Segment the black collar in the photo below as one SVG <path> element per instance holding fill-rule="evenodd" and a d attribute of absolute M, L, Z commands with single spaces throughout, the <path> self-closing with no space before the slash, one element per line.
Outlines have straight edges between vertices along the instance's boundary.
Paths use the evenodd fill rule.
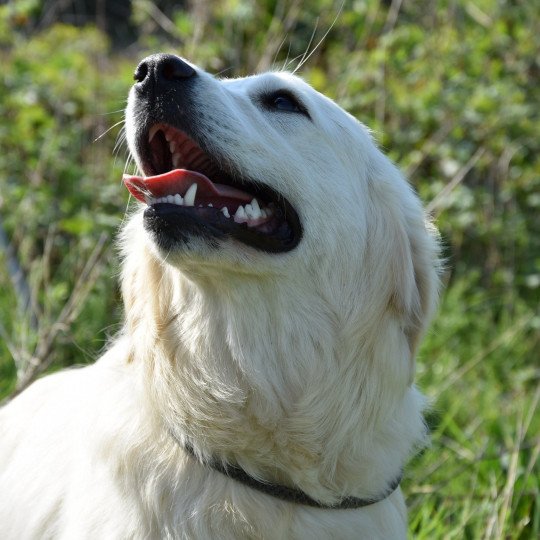
<path fill-rule="evenodd" d="M 401 473 L 389 484 L 387 488 L 380 496 L 374 498 L 366 499 L 354 497 L 344 497 L 340 502 L 328 505 L 320 502 L 312 498 L 301 490 L 285 486 L 263 482 L 251 476 L 241 468 L 230 464 L 224 464 L 216 460 L 207 461 L 201 462 L 197 457 L 190 443 L 182 445 L 185 450 L 200 463 L 217 471 L 251 488 L 285 501 L 325 509 L 355 509 L 368 506 L 384 500 L 396 490 L 400 483 L 403 475 Z"/>

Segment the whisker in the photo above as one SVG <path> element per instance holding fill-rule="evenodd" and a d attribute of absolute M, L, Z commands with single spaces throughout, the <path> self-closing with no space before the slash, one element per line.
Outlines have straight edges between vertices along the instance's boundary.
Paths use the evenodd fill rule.
<path fill-rule="evenodd" d="M 289 42 L 288 50 L 287 51 L 287 55 L 283 65 L 281 69 L 281 71 L 285 71 L 286 70 L 288 65 L 289 65 L 289 57 L 291 49 L 291 43 Z"/>
<path fill-rule="evenodd" d="M 215 77 L 219 77 L 220 76 L 228 71 L 230 71 L 234 69 L 233 65 L 228 67 L 223 69 L 214 75 Z"/>
<path fill-rule="evenodd" d="M 103 133 L 96 138 L 93 142 L 95 143 L 113 129 L 119 125 L 123 124 L 125 121 L 125 119 L 123 119 L 113 125 L 109 128 Z"/>
<path fill-rule="evenodd" d="M 125 142 L 127 138 L 127 133 L 124 125 L 120 131 L 117 137 L 117 139 L 113 149 L 113 154 L 119 151 L 121 147 Z"/>
<path fill-rule="evenodd" d="M 313 42 L 318 26 L 320 18 L 318 17 L 315 22 L 315 25 L 311 35 L 307 46 L 305 50 L 297 67 L 293 72 L 294 73 L 302 66 L 305 61 L 307 55 Z M 317 45 L 314 50 L 316 50 L 316 49 L 318 45 Z"/>
<path fill-rule="evenodd" d="M 342 11 L 344 6 L 345 0 L 343 0 L 336 15 L 332 23 L 328 29 L 325 33 L 311 52 L 304 59 L 304 56 L 299 64 L 293 72 L 296 73 L 311 57 L 324 41 L 328 35 L 335 25 Z M 310 42 L 311 45 L 311 39 Z M 318 19 L 317 22 L 318 24 Z"/>
<path fill-rule="evenodd" d="M 277 57 L 278 56 L 280 51 L 288 36 L 288 34 L 286 34 L 280 43 L 274 55 L 273 61 L 272 62 L 272 66 L 276 65 Z M 290 43 L 289 45 L 289 51 L 290 49 Z"/>
<path fill-rule="evenodd" d="M 104 113 L 100 113 L 100 116 L 106 116 L 119 113 L 125 111 L 125 108 L 123 108 L 121 109 Z"/>

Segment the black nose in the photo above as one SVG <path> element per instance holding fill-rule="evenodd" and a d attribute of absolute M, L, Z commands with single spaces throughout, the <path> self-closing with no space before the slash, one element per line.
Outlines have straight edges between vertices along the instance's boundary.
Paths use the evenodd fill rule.
<path fill-rule="evenodd" d="M 153 79 L 155 83 L 170 83 L 176 81 L 180 81 L 191 78 L 196 75 L 195 69 L 178 57 L 174 55 L 161 53 L 149 56 L 141 61 L 137 67 L 134 74 L 134 79 L 139 83 L 143 83 Z"/>

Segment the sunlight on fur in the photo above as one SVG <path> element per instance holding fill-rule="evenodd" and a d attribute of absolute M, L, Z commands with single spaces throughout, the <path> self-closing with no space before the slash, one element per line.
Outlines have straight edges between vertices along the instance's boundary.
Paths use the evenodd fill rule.
<path fill-rule="evenodd" d="M 305 539 L 406 539 L 406 508 L 400 488 L 376 504 L 356 509 L 324 509 L 287 502 L 252 489 L 201 463 L 211 459 L 236 465 L 258 480 L 296 488 L 325 505 L 334 505 L 345 497 L 377 498 L 400 473 L 410 456 L 428 441 L 422 414 L 425 401 L 413 384 L 415 357 L 419 342 L 436 305 L 438 284 L 438 240 L 417 196 L 394 165 L 376 147 L 367 128 L 295 75 L 279 72 L 238 79 L 216 79 L 199 68 L 170 55 L 154 55 L 140 63 L 126 112 L 127 140 L 142 176 L 125 179 L 127 187 L 140 199 L 120 235 L 125 325 L 98 363 L 44 377 L 0 411 L 0 536 L 4 539 L 38 538 Z M 187 181 L 198 183 L 194 204 L 188 204 Z M 157 199 L 177 194 L 184 205 Z M 185 444 L 192 444 L 195 457 L 184 451 Z M 209 199 L 199 206 L 197 196 Z"/>

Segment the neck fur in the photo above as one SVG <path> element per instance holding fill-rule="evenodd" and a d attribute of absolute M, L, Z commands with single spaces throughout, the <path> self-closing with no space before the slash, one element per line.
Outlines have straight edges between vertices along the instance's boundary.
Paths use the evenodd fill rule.
<path fill-rule="evenodd" d="M 187 277 L 148 253 L 144 259 L 126 260 L 124 274 L 127 327 L 134 361 L 143 364 L 150 398 L 161 415 L 157 420 L 179 440 L 189 440 L 200 455 L 235 463 L 256 478 L 297 487 L 314 498 L 331 505 L 344 496 L 377 497 L 399 473 L 412 449 L 425 441 L 425 429 L 422 418 L 423 397 L 409 384 L 409 358 L 400 358 L 408 348 L 401 327 L 390 311 L 382 311 L 376 322 L 362 320 L 358 314 L 339 315 L 342 310 L 301 283 L 250 276 L 218 280 L 194 276 Z M 366 339 L 374 330 L 364 331 L 367 324 L 378 324 L 377 342 Z"/>

